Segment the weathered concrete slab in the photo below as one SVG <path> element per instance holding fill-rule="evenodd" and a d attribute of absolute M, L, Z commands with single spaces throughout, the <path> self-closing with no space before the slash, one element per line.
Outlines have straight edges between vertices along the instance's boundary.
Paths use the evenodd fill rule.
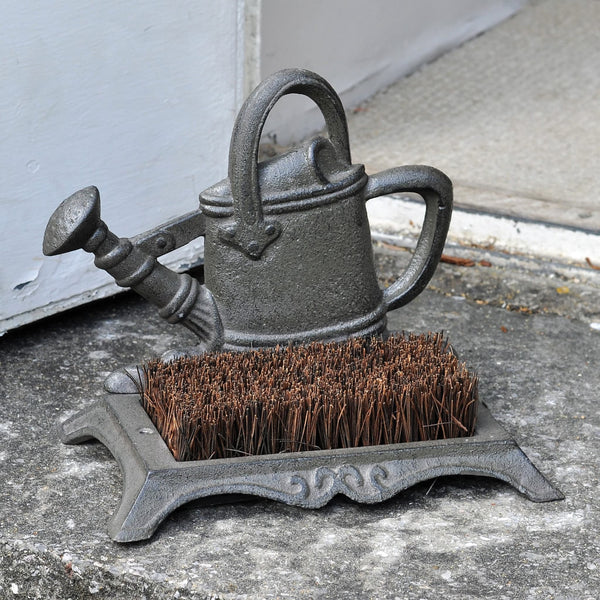
<path fill-rule="evenodd" d="M 391 327 L 416 331 L 445 330 L 462 358 L 481 376 L 481 394 L 494 414 L 543 472 L 567 497 L 562 503 L 534 504 L 507 485 L 485 478 L 445 478 L 421 484 L 384 503 L 367 507 L 336 499 L 324 509 L 309 511 L 262 500 L 209 508 L 191 504 L 171 515 L 150 542 L 119 546 L 106 536 L 106 521 L 117 504 L 123 485 L 117 464 L 100 443 L 62 446 L 54 429 L 56 421 L 101 396 L 101 379 L 114 367 L 151 356 L 190 340 L 187 332 L 162 323 L 150 307 L 130 295 L 99 303 L 5 336 L 0 349 L 2 402 L 0 462 L 0 597 L 49 598 L 457 598 L 517 598 L 596 599 L 600 590 L 599 549 L 600 503 L 597 496 L 600 440 L 598 347 L 598 280 L 564 267 L 517 261 L 487 254 L 492 267 L 442 265 L 430 288 L 411 304 L 390 316 Z M 383 279 L 400 269 L 407 254 L 385 246 L 377 251 Z"/>

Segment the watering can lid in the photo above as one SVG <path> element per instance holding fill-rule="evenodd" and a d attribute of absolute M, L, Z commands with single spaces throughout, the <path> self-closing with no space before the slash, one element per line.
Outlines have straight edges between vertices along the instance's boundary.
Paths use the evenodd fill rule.
<path fill-rule="evenodd" d="M 348 195 L 367 182 L 363 164 L 353 165 L 339 159 L 334 147 L 328 139 L 323 137 L 317 137 L 288 152 L 258 164 L 258 180 L 264 212 L 284 212 L 308 208 L 315 204 L 329 203 L 335 199 Z M 230 180 L 227 178 L 208 188 L 200 194 L 200 205 L 203 212 L 210 216 L 228 216 L 232 214 L 233 201 Z"/>

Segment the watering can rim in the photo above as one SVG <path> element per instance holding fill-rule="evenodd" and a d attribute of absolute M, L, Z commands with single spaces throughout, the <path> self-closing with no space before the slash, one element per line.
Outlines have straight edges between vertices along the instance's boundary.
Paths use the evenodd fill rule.
<path fill-rule="evenodd" d="M 317 136 L 293 148 L 287 152 L 258 163 L 258 177 L 262 206 L 267 213 L 281 213 L 330 203 L 355 193 L 366 184 L 367 178 L 363 164 L 348 164 L 340 161 L 330 162 L 320 161 L 319 157 L 328 152 L 330 156 L 335 152 L 329 139 Z M 206 189 L 199 196 L 200 206 L 203 212 L 211 216 L 227 216 L 232 214 L 234 200 L 232 194 L 230 177 L 227 177 Z M 285 177 L 280 177 L 281 170 L 290 167 L 293 171 L 288 171 Z"/>

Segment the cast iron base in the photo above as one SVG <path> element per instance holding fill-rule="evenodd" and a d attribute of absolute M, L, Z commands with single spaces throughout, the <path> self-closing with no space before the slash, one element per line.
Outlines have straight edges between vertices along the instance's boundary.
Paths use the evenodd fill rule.
<path fill-rule="evenodd" d="M 535 502 L 563 499 L 563 495 L 548 482 L 495 420 L 484 405 L 480 406 L 476 433 L 472 437 L 381 446 L 183 462 L 176 461 L 140 404 L 138 394 L 118 395 L 111 394 L 62 423 L 59 429 L 63 443 L 73 444 L 96 438 L 104 444 L 119 462 L 124 478 L 124 489 L 120 505 L 109 524 L 109 535 L 117 542 L 129 542 L 150 538 L 163 520 L 175 509 L 192 500 L 218 495 L 238 494 L 259 496 L 306 508 L 317 508 L 325 505 L 338 493 L 362 503 L 380 502 L 421 481 L 445 475 L 480 475 L 493 477 L 506 481 Z"/>

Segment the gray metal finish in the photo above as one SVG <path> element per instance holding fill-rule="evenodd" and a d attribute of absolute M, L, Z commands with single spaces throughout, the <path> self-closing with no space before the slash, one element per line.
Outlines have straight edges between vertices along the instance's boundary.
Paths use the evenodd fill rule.
<path fill-rule="evenodd" d="M 476 433 L 473 437 L 359 448 L 183 462 L 175 460 L 140 404 L 138 395 L 107 395 L 98 402 L 62 423 L 60 430 L 63 442 L 73 444 L 94 438 L 101 441 L 117 459 L 124 477 L 124 488 L 120 505 L 110 521 L 109 534 L 117 542 L 130 542 L 149 538 L 168 515 L 179 506 L 195 499 L 239 494 L 258 496 L 305 508 L 319 508 L 339 493 L 361 503 L 376 503 L 387 499 L 418 482 L 444 475 L 483 475 L 506 481 L 533 501 L 542 502 L 563 499 L 562 494 L 550 484 L 494 419 L 485 406 L 481 405 Z"/>
<path fill-rule="evenodd" d="M 95 265 L 111 274 L 120 286 L 131 288 L 158 307 L 160 315 L 171 323 L 181 323 L 197 335 L 201 343 L 192 351 L 247 348 L 384 333 L 387 312 L 412 300 L 427 285 L 441 256 L 452 212 L 452 184 L 439 170 L 423 166 L 405 166 L 366 176 L 363 166 L 351 162 L 346 120 L 341 101 L 329 84 L 316 74 L 299 69 L 281 71 L 266 79 L 248 98 L 237 117 L 231 141 L 228 178 L 202 192 L 199 209 L 131 239 L 116 237 L 100 218 L 100 196 L 95 186 L 82 189 L 64 201 L 52 215 L 46 229 L 42 251 L 49 256 L 80 249 L 95 254 Z M 379 502 L 422 480 L 447 474 L 482 474 L 507 481 L 536 502 L 562 498 L 482 407 L 475 436 L 468 438 L 374 447 L 180 463 L 176 462 L 139 403 L 139 395 L 125 393 L 134 385 L 125 372 L 113 374 L 108 385 L 122 396 L 110 395 L 61 424 L 62 441 L 73 444 L 93 437 L 104 443 L 118 460 L 124 475 L 124 495 L 108 530 L 113 539 L 124 542 L 148 538 L 171 511 L 190 500 L 228 494 L 252 494 L 307 508 L 321 507 L 338 493 L 363 503 Z M 424 222 L 414 255 L 404 273 L 385 292 L 378 288 L 365 203 L 373 197 L 398 192 L 417 192 L 427 204 Z M 270 110 L 281 97 L 295 92 L 313 99 L 325 116 L 328 138 L 318 136 L 286 154 L 259 164 L 257 160 L 261 132 Z M 159 263 L 156 258 L 200 236 L 205 236 L 205 286 L 186 274 L 178 274 Z"/>
<path fill-rule="evenodd" d="M 134 245 L 144 252 L 153 256 L 158 257 L 168 253 L 186 244 L 200 236 L 204 236 L 204 215 L 198 210 L 196 210 L 174 219 L 150 231 L 138 235 L 131 240 Z"/>
<path fill-rule="evenodd" d="M 99 193 L 95 187 L 84 188 L 63 202 L 51 217 L 46 230 L 43 249 L 48 256 L 81 248 L 96 255 L 95 265 L 108 271 L 120 286 L 130 287 L 159 307 L 159 314 L 171 323 L 181 323 L 198 335 L 201 344 L 191 352 L 219 349 L 242 349 L 382 333 L 386 329 L 386 312 L 410 301 L 425 288 L 440 258 L 449 225 L 452 207 L 452 184 L 444 174 L 428 166 L 396 167 L 369 177 L 362 166 L 351 163 L 346 117 L 339 97 L 326 81 L 310 71 L 291 69 L 278 72 L 261 83 L 243 105 L 234 125 L 230 149 L 228 178 L 201 193 L 199 209 L 129 240 L 113 235 L 101 219 Z M 374 267 L 365 202 L 373 197 L 396 192 L 417 192 L 425 199 L 426 211 L 421 235 L 410 265 L 397 281 L 384 291 L 379 288 Z M 317 136 L 300 147 L 264 163 L 257 163 L 260 135 L 270 110 L 279 99 L 290 93 L 304 94 L 316 103 L 324 115 L 329 138 Z M 157 262 L 156 258 L 200 236 L 205 236 L 205 286 L 185 274 L 177 274 Z"/>

